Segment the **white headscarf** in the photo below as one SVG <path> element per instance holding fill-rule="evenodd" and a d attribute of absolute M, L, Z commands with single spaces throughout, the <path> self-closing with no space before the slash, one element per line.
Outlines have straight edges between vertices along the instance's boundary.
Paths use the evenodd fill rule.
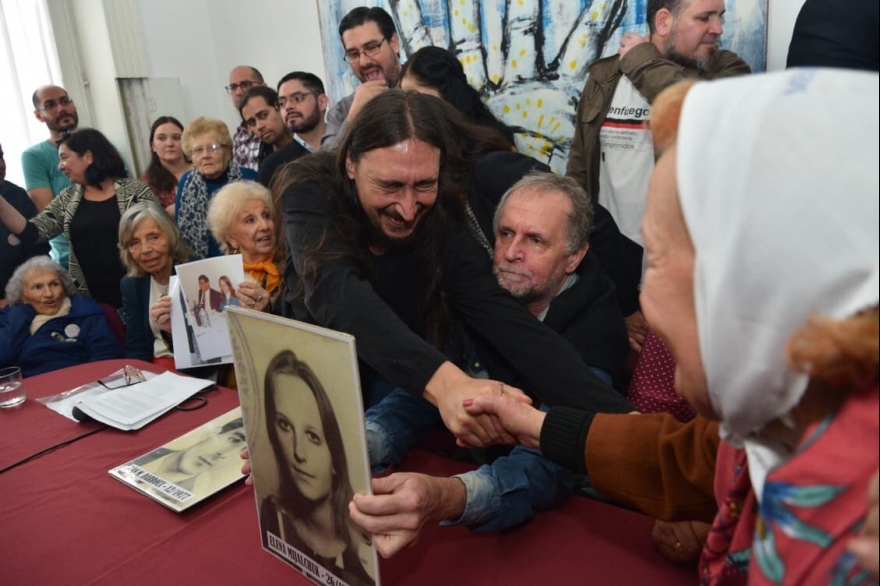
<path fill-rule="evenodd" d="M 807 377 L 790 373 L 785 362 L 785 344 L 813 313 L 841 319 L 878 303 L 878 232 L 878 122 L 878 74 L 838 70 L 802 69 L 696 84 L 684 101 L 677 146 L 677 179 L 682 210 L 696 253 L 694 284 L 700 348 L 712 405 L 722 421 L 721 436 L 735 445 L 746 444 L 755 492 L 760 496 L 766 471 L 789 455 L 779 446 L 755 435 L 766 423 L 788 413 L 800 400 L 807 386 Z"/>

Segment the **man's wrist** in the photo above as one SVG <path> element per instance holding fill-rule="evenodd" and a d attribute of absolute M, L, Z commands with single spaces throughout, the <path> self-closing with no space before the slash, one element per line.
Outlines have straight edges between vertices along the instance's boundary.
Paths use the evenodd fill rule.
<path fill-rule="evenodd" d="M 465 511 L 467 500 L 467 490 L 463 481 L 456 477 L 445 478 L 441 477 L 433 477 L 431 481 L 432 485 L 432 509 L 430 518 L 440 521 L 453 521 L 461 518 Z"/>
<path fill-rule="evenodd" d="M 441 399 L 447 395 L 461 377 L 468 377 L 463 372 L 450 361 L 445 361 L 437 369 L 427 383 L 423 394 L 423 398 L 435 406 L 439 406 Z"/>

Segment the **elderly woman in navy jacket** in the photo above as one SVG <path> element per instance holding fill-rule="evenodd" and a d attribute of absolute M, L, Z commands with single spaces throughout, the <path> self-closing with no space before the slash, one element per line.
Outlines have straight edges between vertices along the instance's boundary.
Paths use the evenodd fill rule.
<path fill-rule="evenodd" d="M 10 306 L 0 311 L 0 367 L 20 366 L 25 377 L 79 364 L 123 357 L 118 341 L 109 328 L 103 310 L 93 299 L 75 294 L 76 288 L 66 270 L 46 256 L 37 256 L 18 267 L 6 287 L 6 296 Z"/>
<path fill-rule="evenodd" d="M 154 203 L 141 203 L 131 207 L 122 217 L 119 228 L 119 245 L 121 260 L 128 273 L 121 281 L 123 308 L 122 313 L 126 328 L 125 357 L 161 363 L 173 369 L 173 353 L 170 344 L 170 314 L 171 306 L 168 289 L 174 265 L 187 261 L 193 253 L 184 241 L 179 230 L 165 211 Z"/>

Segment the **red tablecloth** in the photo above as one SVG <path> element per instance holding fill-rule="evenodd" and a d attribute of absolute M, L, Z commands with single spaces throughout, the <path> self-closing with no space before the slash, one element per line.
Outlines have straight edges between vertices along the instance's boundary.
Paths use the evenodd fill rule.
<path fill-rule="evenodd" d="M 253 490 L 238 483 L 181 515 L 173 512 L 111 478 L 106 471 L 148 451 L 237 406 L 237 393 L 225 388 L 208 394 L 208 406 L 192 412 L 172 411 L 141 430 L 132 433 L 108 429 L 41 456 L 0 475 L 0 583 L 5 585 L 202 584 L 306 585 L 311 583 L 261 549 Z M 695 570 L 672 565 L 656 552 L 649 537 L 651 520 L 643 516 L 576 496 L 556 510 L 538 515 L 529 525 L 505 535 L 475 535 L 460 527 L 427 526 L 418 544 L 379 564 L 383 584 L 392 585 L 646 584 L 657 585 L 696 583 Z M 0 467 L 92 428 L 86 424 L 74 424 L 33 400 L 106 376 L 127 362 L 108 360 L 27 379 L 28 401 L 18 408 L 0 411 Z M 447 475 L 463 471 L 467 466 L 418 449 L 411 454 L 400 469 Z M 160 370 L 150 365 L 128 361 L 145 369 Z"/>

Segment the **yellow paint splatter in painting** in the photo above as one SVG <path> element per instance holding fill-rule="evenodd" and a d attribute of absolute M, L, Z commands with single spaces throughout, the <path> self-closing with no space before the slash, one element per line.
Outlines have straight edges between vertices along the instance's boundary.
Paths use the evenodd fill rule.
<path fill-rule="evenodd" d="M 551 117 L 548 123 L 549 124 L 553 124 L 555 121 L 555 116 L 554 116 L 552 117 Z"/>
<path fill-rule="evenodd" d="M 577 67 L 578 63 L 576 60 L 572 60 L 569 65 L 571 70 L 575 70 Z"/>
<path fill-rule="evenodd" d="M 599 7 L 599 9 L 600 11 L 604 11 L 606 7 L 606 4 L 601 4 Z"/>
<path fill-rule="evenodd" d="M 579 43 L 582 47 L 586 45 L 586 39 L 585 37 L 578 40 Z"/>
<path fill-rule="evenodd" d="M 526 105 L 531 105 L 531 99 L 529 98 L 527 98 L 525 102 L 526 102 Z"/>
<path fill-rule="evenodd" d="M 457 18 L 459 16 L 459 12 L 457 8 L 455 11 L 454 9 L 454 16 Z"/>
<path fill-rule="evenodd" d="M 543 113 L 542 115 L 539 116 L 539 117 L 537 125 L 537 128 L 539 131 L 543 123 L 544 117 Z"/>
<path fill-rule="evenodd" d="M 465 58 L 465 62 L 468 64 L 472 63 L 471 62 L 471 55 L 467 55 Z"/>
<path fill-rule="evenodd" d="M 595 11 L 591 14 L 591 18 L 594 20 L 598 19 L 599 15 L 598 11 Z"/>
<path fill-rule="evenodd" d="M 473 33 L 476 32 L 476 28 L 475 24 L 470 24 L 468 27 L 469 32 Z"/>
<path fill-rule="evenodd" d="M 515 105 L 516 109 L 519 110 L 521 109 L 521 105 L 518 101 Z"/>
<path fill-rule="evenodd" d="M 527 50 L 526 49 L 522 49 L 519 54 L 520 54 L 521 58 L 522 57 L 526 56 L 527 52 Z"/>
<path fill-rule="evenodd" d="M 558 122 L 554 127 L 552 130 L 552 132 L 554 132 L 558 131 L 559 127 L 561 126 L 561 122 Z"/>
<path fill-rule="evenodd" d="M 509 105 L 504 105 L 503 110 L 504 113 L 508 113 L 510 112 L 510 108 Z"/>
<path fill-rule="evenodd" d="M 511 65 L 513 68 L 517 68 L 517 64 L 519 63 L 515 59 L 511 61 Z"/>
<path fill-rule="evenodd" d="M 493 52 L 494 51 L 497 51 L 498 49 L 497 43 L 496 45 L 495 43 L 492 47 Z"/>
<path fill-rule="evenodd" d="M 500 79 L 498 74 L 493 74 L 492 77 L 492 81 L 497 84 L 499 80 Z M 507 112 L 508 110 L 509 112 L 509 107 L 505 106 Z"/>
<path fill-rule="evenodd" d="M 403 11 L 403 14 L 402 12 L 403 17 L 408 17 L 409 15 L 407 11 Z"/>
<path fill-rule="evenodd" d="M 467 26 L 468 24 L 468 22 L 466 18 L 462 18 L 462 24 L 463 26 Z"/>
<path fill-rule="evenodd" d="M 537 101 L 537 106 L 538 108 L 542 108 L 543 106 L 543 100 L 539 98 Z"/>
<path fill-rule="evenodd" d="M 523 118 L 527 118 L 528 117 L 528 113 L 527 111 L 523 111 Z"/>

